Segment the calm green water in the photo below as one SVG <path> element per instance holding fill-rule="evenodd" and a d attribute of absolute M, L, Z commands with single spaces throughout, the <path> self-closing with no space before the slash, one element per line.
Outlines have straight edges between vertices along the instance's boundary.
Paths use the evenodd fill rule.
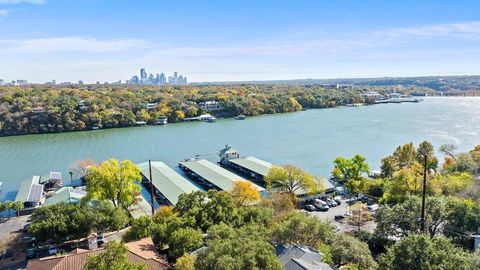
<path fill-rule="evenodd" d="M 421 103 L 390 104 L 360 107 L 311 110 L 296 113 L 253 117 L 242 121 L 230 119 L 211 123 L 188 123 L 170 124 L 166 126 L 152 126 L 70 133 L 11 137 L 0 138 L 0 181 L 4 181 L 3 190 L 0 194 L 1 199 L 13 199 L 22 180 L 29 178 L 34 174 L 44 175 L 51 171 L 62 171 L 65 182 L 69 183 L 68 169 L 70 164 L 77 160 L 91 158 L 100 161 L 113 157 L 119 159 L 129 159 L 135 162 L 142 162 L 150 159 L 163 161 L 169 165 L 176 168 L 178 161 L 199 154 L 210 153 L 220 149 L 226 144 L 230 144 L 244 155 L 251 155 L 278 164 L 295 164 L 315 174 L 328 177 L 332 167 L 332 160 L 338 155 L 349 156 L 359 153 L 366 156 L 373 169 L 378 168 L 381 158 L 391 153 L 397 145 L 412 141 L 417 143 L 423 140 L 430 140 L 438 148 L 441 144 L 454 143 L 463 151 L 469 150 L 480 143 L 480 98 L 427 98 Z M 215 160 L 215 154 L 203 156 L 208 159 Z"/>

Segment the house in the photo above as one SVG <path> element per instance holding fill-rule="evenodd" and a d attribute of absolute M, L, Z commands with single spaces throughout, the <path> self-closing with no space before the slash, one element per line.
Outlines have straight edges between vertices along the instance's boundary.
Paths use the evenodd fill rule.
<path fill-rule="evenodd" d="M 157 108 L 158 104 L 159 103 L 147 103 L 146 108 L 148 110 L 152 110 Z"/>
<path fill-rule="evenodd" d="M 209 101 L 201 102 L 198 104 L 200 108 L 207 112 L 222 110 L 224 109 L 223 107 L 218 101 L 212 100 L 213 101 Z"/>
<path fill-rule="evenodd" d="M 87 262 L 89 256 L 98 255 L 106 251 L 103 249 L 98 249 L 90 251 L 85 249 L 80 249 L 78 248 L 73 251 L 65 255 L 47 257 L 28 261 L 26 269 L 31 270 L 82 270 Z M 128 250 L 128 258 L 129 262 L 138 264 L 141 263 L 145 264 L 149 270 L 158 270 L 171 269 L 165 256 L 162 256 L 158 254 L 151 238 L 145 238 L 137 241 L 126 243 Z"/>
<path fill-rule="evenodd" d="M 331 266 L 327 264 L 322 262 L 322 253 L 310 247 L 306 246 L 294 245 L 287 246 L 281 245 L 276 246 L 276 252 L 279 259 L 284 268 L 288 270 L 334 270 Z"/>
<path fill-rule="evenodd" d="M 51 205 L 62 202 L 71 203 L 80 203 L 81 199 L 86 195 L 86 191 L 84 188 L 62 187 L 54 193 L 51 197 L 47 198 L 44 205 L 47 206 L 47 205 Z"/>

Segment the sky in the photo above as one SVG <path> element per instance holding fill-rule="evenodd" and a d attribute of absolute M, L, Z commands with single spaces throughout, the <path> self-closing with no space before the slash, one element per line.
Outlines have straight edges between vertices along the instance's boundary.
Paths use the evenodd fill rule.
<path fill-rule="evenodd" d="M 476 0 L 416 0 L 231 0 L 227 1 L 211 0 L 17 0 L 0 0 L 0 79 L 11 80 L 23 79 L 41 83 L 52 80 L 75 82 L 79 80 L 86 82 L 125 80 L 138 73 L 140 68 L 145 67 L 148 73 L 164 72 L 167 76 L 176 71 L 188 77 L 189 81 L 230 81 L 323 78 L 341 78 L 442 75 L 480 75 L 480 1 Z"/>

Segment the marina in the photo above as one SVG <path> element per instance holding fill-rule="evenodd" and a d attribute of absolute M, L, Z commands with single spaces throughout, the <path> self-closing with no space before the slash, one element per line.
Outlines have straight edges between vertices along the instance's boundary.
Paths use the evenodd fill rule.
<path fill-rule="evenodd" d="M 234 181 L 247 181 L 247 180 L 217 165 L 205 159 L 194 159 L 180 162 L 179 166 L 188 176 L 204 185 L 209 188 L 213 188 L 221 190 L 229 191 L 232 189 Z M 266 189 L 254 184 L 255 187 L 261 192 Z"/>
<path fill-rule="evenodd" d="M 3 183 L 0 199 L 14 201 L 23 179 L 29 179 L 34 175 L 42 175 L 52 170 L 68 176 L 71 165 L 80 160 L 92 159 L 98 162 L 111 158 L 128 159 L 141 164 L 149 159 L 161 161 L 180 174 L 184 174 L 178 167 L 178 162 L 197 153 L 205 153 L 213 151 L 226 143 L 230 143 L 241 152 L 272 164 L 294 164 L 313 174 L 328 178 L 333 166 L 332 161 L 338 156 L 350 157 L 358 153 L 365 156 L 372 170 L 380 168 L 380 160 L 391 153 L 398 145 L 410 142 L 417 144 L 425 139 L 431 141 L 437 149 L 441 144 L 452 143 L 458 146 L 458 151 L 467 151 L 475 147 L 478 143 L 480 120 L 480 98 L 470 97 L 425 97 L 422 103 L 403 103 L 396 105 L 351 107 L 311 110 L 294 113 L 249 117 L 244 122 L 231 119 L 220 119 L 213 126 L 198 122 L 168 124 L 167 126 L 152 126 L 98 130 L 94 132 L 82 132 L 4 137 L 0 138 L 0 178 Z M 218 162 L 218 155 L 202 156 L 213 163 Z M 249 177 L 240 173 L 245 179 Z"/>
<path fill-rule="evenodd" d="M 153 184 L 155 196 L 156 199 L 165 205 L 176 205 L 179 196 L 184 193 L 188 193 L 200 190 L 199 188 L 169 167 L 164 163 L 160 161 L 151 161 L 151 170 L 152 180 L 150 177 L 149 163 L 146 162 L 138 164 L 143 177 L 142 183 L 148 183 L 148 185 Z"/>

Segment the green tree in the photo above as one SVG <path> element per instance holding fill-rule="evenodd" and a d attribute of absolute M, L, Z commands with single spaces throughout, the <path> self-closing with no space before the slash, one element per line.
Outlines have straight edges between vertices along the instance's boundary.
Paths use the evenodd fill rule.
<path fill-rule="evenodd" d="M 86 265 L 84 266 L 84 270 L 148 270 L 147 266 L 144 264 L 134 264 L 129 262 L 128 257 L 128 248 L 123 244 L 119 243 L 115 241 L 111 241 L 106 244 L 105 251 L 97 255 L 90 256 L 87 261 Z"/>
<path fill-rule="evenodd" d="M 470 235 L 475 234 L 479 225 L 480 219 L 480 204 L 476 201 L 466 199 L 450 197 L 447 203 L 446 221 L 444 225 L 443 234 L 450 239 L 455 244 L 469 249 L 471 244 L 471 239 Z"/>
<path fill-rule="evenodd" d="M 170 242 L 169 240 L 170 253 L 174 258 L 178 258 L 184 254 L 194 251 L 202 246 L 203 242 L 202 237 L 202 233 L 200 230 L 196 230 L 192 228 L 180 228 L 172 233 Z"/>
<path fill-rule="evenodd" d="M 376 234 L 383 236 L 387 236 L 404 237 L 418 232 L 420 228 L 419 220 L 421 213 L 421 202 L 420 197 L 410 196 L 403 202 L 392 207 L 386 206 L 378 209 L 375 216 L 375 220 L 377 225 L 376 230 Z M 440 227 L 446 219 L 448 212 L 446 199 L 442 197 L 427 197 L 426 206 L 426 227 L 431 237 L 435 236 L 437 234 Z"/>
<path fill-rule="evenodd" d="M 24 203 L 22 202 L 14 202 L 13 207 L 15 209 L 17 217 L 18 216 L 20 216 L 20 211 L 24 209 Z"/>
<path fill-rule="evenodd" d="M 120 162 L 114 159 L 110 159 L 102 163 L 98 166 L 89 168 L 89 175 L 87 185 L 87 194 L 86 199 L 109 200 L 117 207 L 119 206 L 127 208 L 134 203 L 141 190 L 140 185 L 135 182 L 141 180 L 141 176 L 140 169 L 135 164 L 128 160 Z"/>
<path fill-rule="evenodd" d="M 295 194 L 296 191 L 303 190 L 309 193 L 314 193 L 323 188 L 324 187 L 319 187 L 313 176 L 298 167 L 291 165 L 287 165 L 283 167 L 275 166 L 271 168 L 268 174 L 264 179 L 268 188 L 278 192 L 285 192 L 291 194 Z"/>
<path fill-rule="evenodd" d="M 371 253 L 367 244 L 351 236 L 345 234 L 341 234 L 336 236 L 331 246 L 332 259 L 335 266 L 339 267 L 350 264 L 354 264 L 356 266 L 360 269 L 376 269 L 377 265 L 371 254 Z"/>
<path fill-rule="evenodd" d="M 381 256 L 379 261 L 380 269 L 391 270 L 433 270 L 437 269 L 454 270 L 469 270 L 478 269 L 473 255 L 461 250 L 453 245 L 448 239 L 441 237 L 430 238 L 425 235 L 413 234 L 404 238 L 398 242 L 392 247 L 388 249 L 387 253 Z"/>
<path fill-rule="evenodd" d="M 283 268 L 276 255 L 273 246 L 268 243 L 264 237 L 265 234 L 257 232 L 262 231 L 261 227 L 255 226 L 246 226 L 236 229 L 230 227 L 224 224 L 212 226 L 209 230 L 208 234 L 207 247 L 204 251 L 200 251 L 197 255 L 195 263 L 196 269 L 211 270 L 223 269 L 221 270 L 249 269 L 281 270 Z"/>
<path fill-rule="evenodd" d="M 154 224 L 152 218 L 149 216 L 144 216 L 133 220 L 131 226 L 123 238 L 123 241 L 127 242 L 144 238 L 152 236 L 153 228 Z"/>
<path fill-rule="evenodd" d="M 185 254 L 177 259 L 174 266 L 174 270 L 195 270 L 195 258 L 194 256 L 187 253 L 185 253 Z"/>
<path fill-rule="evenodd" d="M 331 224 L 320 221 L 318 218 L 307 216 L 301 213 L 294 213 L 288 217 L 288 218 L 277 224 L 272 233 L 273 242 L 285 244 L 298 244 L 316 247 L 315 246 L 321 243 L 326 243 L 329 238 L 333 237 L 333 228 Z"/>
<path fill-rule="evenodd" d="M 193 227 L 206 231 L 211 225 L 223 223 L 232 224 L 237 221 L 238 217 L 237 212 L 237 207 L 232 195 L 227 192 L 223 191 L 210 190 L 207 192 L 197 191 L 180 195 L 179 199 L 175 207 L 175 211 Z"/>
<path fill-rule="evenodd" d="M 365 158 L 360 155 L 356 155 L 350 159 L 342 157 L 337 157 L 334 161 L 334 168 L 332 171 L 332 176 L 337 179 L 345 183 L 351 192 L 358 193 L 365 192 L 368 186 L 365 182 L 364 174 L 368 174 L 370 170 Z"/>

